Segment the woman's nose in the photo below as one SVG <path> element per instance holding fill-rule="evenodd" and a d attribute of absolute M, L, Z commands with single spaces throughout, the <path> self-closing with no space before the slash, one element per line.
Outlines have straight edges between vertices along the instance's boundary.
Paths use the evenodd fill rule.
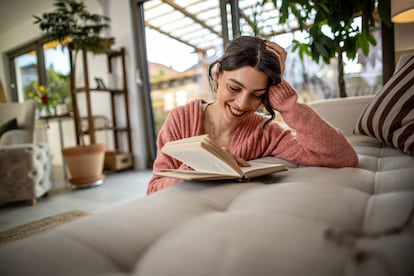
<path fill-rule="evenodd" d="M 240 109 L 248 109 L 248 106 L 249 108 L 251 102 L 250 101 L 248 93 L 244 92 L 238 94 L 237 101 L 238 104 Z"/>

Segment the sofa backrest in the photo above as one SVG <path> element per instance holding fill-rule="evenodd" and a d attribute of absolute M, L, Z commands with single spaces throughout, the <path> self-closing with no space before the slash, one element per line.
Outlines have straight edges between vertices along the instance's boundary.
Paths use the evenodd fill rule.
<path fill-rule="evenodd" d="M 334 126 L 340 129 L 347 136 L 353 135 L 354 128 L 357 121 L 361 113 L 374 96 L 372 94 L 367 96 L 361 96 L 342 98 L 329 99 L 325 100 L 320 100 L 309 103 L 310 106 L 323 118 Z"/>

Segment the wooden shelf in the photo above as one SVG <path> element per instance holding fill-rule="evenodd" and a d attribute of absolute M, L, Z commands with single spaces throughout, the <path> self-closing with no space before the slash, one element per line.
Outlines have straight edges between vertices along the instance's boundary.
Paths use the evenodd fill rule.
<path fill-rule="evenodd" d="M 120 146 L 121 138 L 125 139 L 123 140 L 126 144 L 127 151 L 123 150 L 122 153 L 127 153 L 132 155 L 132 142 L 129 111 L 128 100 L 127 80 L 126 77 L 125 48 L 122 48 L 118 51 L 111 50 L 111 53 L 105 54 L 107 58 L 108 73 L 114 73 L 113 69 L 116 62 L 121 63 L 121 88 L 114 89 L 110 88 L 91 88 L 89 81 L 88 63 L 87 56 L 87 51 L 82 50 L 83 75 L 84 87 L 76 87 L 75 81 L 75 73 L 74 68 L 71 68 L 71 89 L 77 145 L 80 145 L 84 137 L 88 135 L 91 145 L 96 143 L 95 131 L 112 131 L 114 136 L 114 147 L 115 151 L 121 153 Z M 91 93 L 108 93 L 110 96 L 110 105 L 112 120 L 112 126 L 107 127 L 95 128 L 93 109 L 93 104 L 91 100 Z M 88 129 L 85 131 L 81 130 L 81 122 L 77 97 L 79 93 L 85 93 L 86 97 L 86 109 L 87 113 L 86 117 L 88 124 Z M 115 100 L 122 96 L 123 100 L 123 110 L 116 110 Z M 126 125 L 124 121 L 120 126 L 118 120 L 118 115 L 121 112 L 125 112 Z M 70 50 L 70 64 L 73 65 L 73 54 Z M 132 163 L 130 167 L 134 167 Z M 118 104 L 120 101 L 116 100 Z M 124 137 L 126 133 L 126 139 Z"/>

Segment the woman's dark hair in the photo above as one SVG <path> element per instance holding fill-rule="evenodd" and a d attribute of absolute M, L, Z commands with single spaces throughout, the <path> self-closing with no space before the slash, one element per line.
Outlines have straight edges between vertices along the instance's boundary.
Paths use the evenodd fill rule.
<path fill-rule="evenodd" d="M 232 41 L 226 48 L 223 56 L 210 65 L 208 74 L 210 83 L 214 91 L 215 89 L 214 85 L 215 79 L 213 75 L 218 72 L 213 72 L 213 68 L 218 64 L 217 69 L 219 74 L 221 74 L 225 71 L 231 71 L 236 70 L 245 66 L 250 66 L 264 73 L 268 76 L 268 80 L 265 95 L 264 93 L 262 104 L 272 117 L 265 123 L 271 121 L 275 117 L 275 113 L 270 105 L 268 97 L 268 93 L 270 86 L 281 83 L 281 73 L 280 64 L 275 54 L 265 49 L 265 41 L 259 38 L 246 36 L 240 36 Z"/>

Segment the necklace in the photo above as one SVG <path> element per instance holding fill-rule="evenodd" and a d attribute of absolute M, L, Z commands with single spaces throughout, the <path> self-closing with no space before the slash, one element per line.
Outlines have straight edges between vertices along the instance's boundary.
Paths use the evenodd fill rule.
<path fill-rule="evenodd" d="M 216 139 L 215 134 L 215 129 L 214 124 L 212 119 L 210 119 L 211 127 L 212 136 L 213 140 L 216 140 L 215 137 Z"/>
<path fill-rule="evenodd" d="M 210 128 L 211 134 L 211 138 L 214 140 L 216 140 L 215 133 L 215 128 L 214 123 L 211 117 L 207 112 L 207 110 L 210 105 L 209 103 L 206 107 L 205 112 L 205 114 L 210 123 L 211 127 L 210 126 L 211 130 Z"/>

